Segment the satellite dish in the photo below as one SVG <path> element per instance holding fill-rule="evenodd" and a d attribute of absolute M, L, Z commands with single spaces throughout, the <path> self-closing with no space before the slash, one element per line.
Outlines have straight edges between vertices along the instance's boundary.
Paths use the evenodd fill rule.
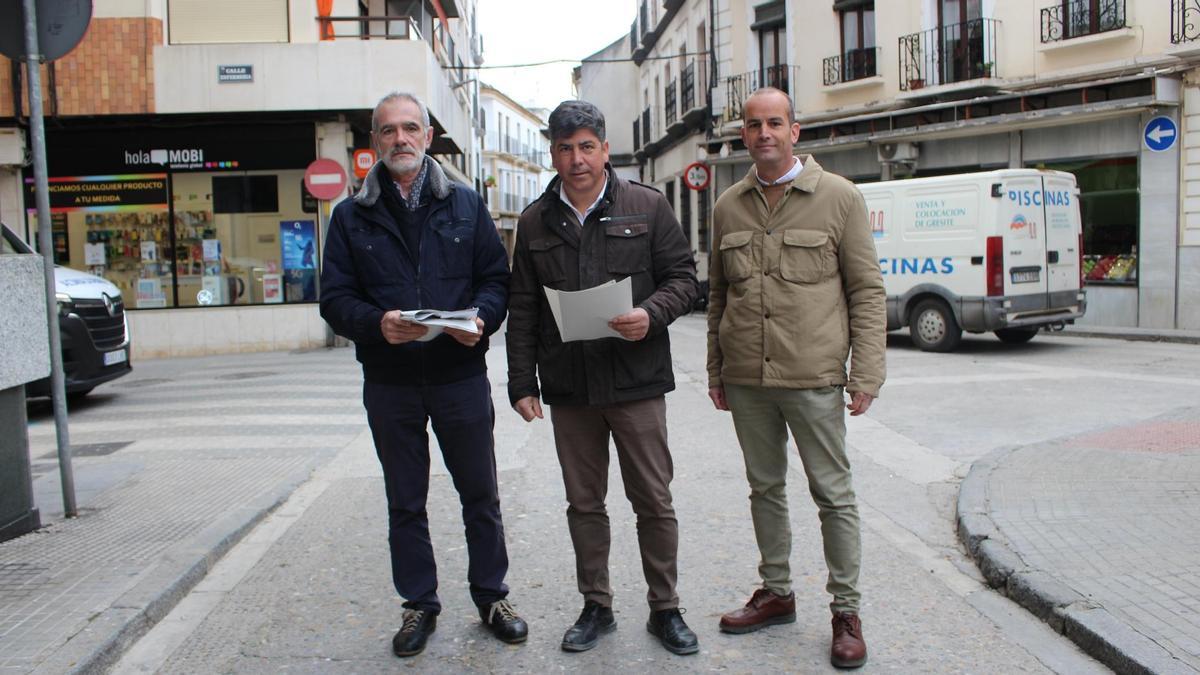
<path fill-rule="evenodd" d="M 92 0 L 34 0 L 38 33 L 38 46 L 44 61 L 49 62 L 63 57 L 76 47 L 85 35 L 92 15 Z M 15 61 L 24 61 L 26 57 L 25 20 L 22 1 L 4 1 L 0 7 L 0 53 Z"/>

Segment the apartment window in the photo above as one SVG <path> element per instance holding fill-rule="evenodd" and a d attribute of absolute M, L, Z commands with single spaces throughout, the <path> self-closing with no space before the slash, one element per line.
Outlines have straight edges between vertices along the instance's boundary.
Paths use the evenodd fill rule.
<path fill-rule="evenodd" d="M 941 82 L 956 82 L 983 76 L 985 68 L 990 70 L 991 64 L 984 63 L 984 28 L 982 18 L 981 0 L 940 0 L 938 7 L 939 17 L 938 38 L 939 62 L 941 66 Z"/>
<path fill-rule="evenodd" d="M 750 26 L 756 35 L 758 54 L 760 67 L 758 86 L 772 86 L 790 93 L 786 61 L 786 42 L 785 7 L 783 1 L 776 1 L 755 7 L 755 22 Z"/>
<path fill-rule="evenodd" d="M 687 187 L 683 178 L 679 178 L 679 192 L 680 196 L 679 207 L 679 219 L 685 237 L 690 244 L 692 240 L 691 213 L 691 190 Z"/>
<path fill-rule="evenodd" d="M 849 81 L 877 75 L 876 52 L 875 20 L 874 1 L 853 0 L 835 5 L 839 8 L 843 60 L 842 61 L 841 81 Z"/>
<path fill-rule="evenodd" d="M 1061 0 L 1063 23 L 1067 38 L 1098 33 L 1125 27 L 1125 0 Z"/>
<path fill-rule="evenodd" d="M 288 0 L 169 0 L 167 7 L 168 19 L 168 36 L 170 44 L 255 43 L 285 43 L 289 41 L 288 19 Z"/>

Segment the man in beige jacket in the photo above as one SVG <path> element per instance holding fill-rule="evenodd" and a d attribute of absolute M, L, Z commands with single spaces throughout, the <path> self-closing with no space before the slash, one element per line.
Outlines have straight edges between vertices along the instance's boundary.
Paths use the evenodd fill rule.
<path fill-rule="evenodd" d="M 867 412 L 885 378 L 885 294 L 863 197 L 851 182 L 823 170 L 811 156 L 794 157 L 791 150 L 800 133 L 790 96 L 776 88 L 755 91 L 744 103 L 742 138 L 755 164 L 744 179 L 721 194 L 714 209 L 708 321 L 709 394 L 717 409 L 730 411 L 745 460 L 753 521 L 761 557 L 759 572 L 763 582 L 746 605 L 721 617 L 721 631 L 743 633 L 796 620 L 789 565 L 791 537 L 786 494 L 788 429 L 794 437 L 819 512 L 833 613 L 832 664 L 840 668 L 861 666 L 868 658 L 859 615 L 860 528 L 849 463 L 846 455 L 844 406 L 855 416 Z"/>

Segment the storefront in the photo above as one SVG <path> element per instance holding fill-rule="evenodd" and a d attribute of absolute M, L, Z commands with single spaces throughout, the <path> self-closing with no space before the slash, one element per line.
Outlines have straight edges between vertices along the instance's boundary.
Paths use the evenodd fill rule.
<path fill-rule="evenodd" d="M 318 204 L 303 187 L 304 170 L 315 157 L 314 124 L 299 122 L 280 124 L 245 124 L 144 129 L 56 129 L 47 134 L 49 185 L 55 252 L 58 264 L 106 277 L 121 289 L 127 307 L 133 310 L 213 306 L 315 303 L 319 258 Z M 25 176 L 28 236 L 37 225 L 32 174 Z"/>

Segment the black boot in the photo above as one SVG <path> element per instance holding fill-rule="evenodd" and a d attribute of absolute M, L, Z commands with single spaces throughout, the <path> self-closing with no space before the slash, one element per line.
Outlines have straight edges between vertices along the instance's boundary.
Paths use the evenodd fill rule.
<path fill-rule="evenodd" d="M 686 625 L 678 608 L 672 608 L 655 611 L 651 611 L 647 626 L 647 630 L 658 638 L 665 648 L 675 654 L 680 655 L 695 654 L 699 649 L 697 636 Z"/>
<path fill-rule="evenodd" d="M 406 609 L 403 614 L 402 627 L 395 635 L 392 642 L 394 652 L 397 656 L 404 657 L 413 656 L 423 651 L 428 637 L 436 630 L 437 612 L 417 609 Z"/>
<path fill-rule="evenodd" d="M 480 616 L 484 623 L 498 639 L 507 643 L 514 644 L 526 641 L 528 633 L 528 627 L 525 621 L 517 615 L 511 603 L 507 599 L 503 599 L 486 606 L 479 606 Z"/>
<path fill-rule="evenodd" d="M 563 638 L 561 647 L 564 651 L 579 652 L 586 651 L 594 647 L 598 641 L 600 635 L 612 632 L 617 627 L 611 608 L 605 607 L 594 601 L 588 600 L 585 605 L 576 623 L 567 630 Z"/>

